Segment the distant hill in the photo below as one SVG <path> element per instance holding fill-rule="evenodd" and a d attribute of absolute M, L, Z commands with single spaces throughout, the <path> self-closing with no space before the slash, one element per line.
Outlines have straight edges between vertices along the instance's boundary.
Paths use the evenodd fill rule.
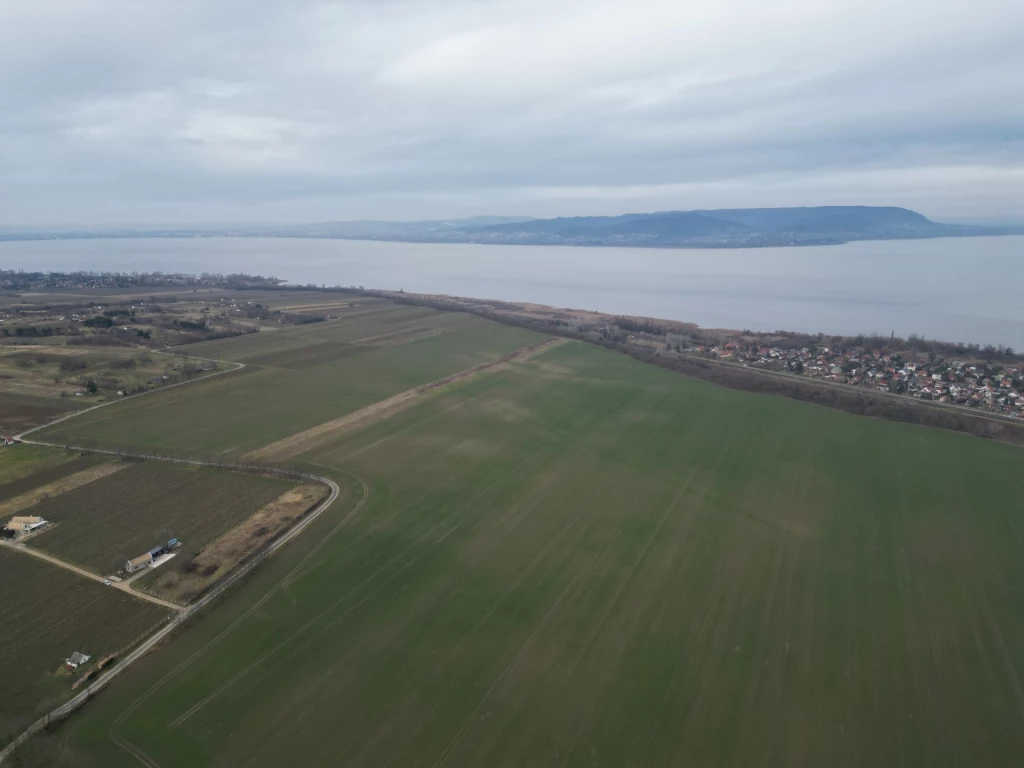
<path fill-rule="evenodd" d="M 161 229 L 128 228 L 46 232 L 40 229 L 0 232 L 0 240 L 31 239 L 147 237 L 277 237 L 326 238 L 412 242 L 432 242 L 549 245 L 720 248 L 834 244 L 857 240 L 867 240 L 1024 234 L 1024 226 L 1006 227 L 952 225 L 932 221 L 921 214 L 901 207 L 826 206 L 818 207 L 699 210 L 601 216 L 542 219 L 506 216 L 481 216 L 464 219 L 404 222 L 398 221 L 332 221 L 301 225 L 208 227 Z"/>
<path fill-rule="evenodd" d="M 718 246 L 831 243 L 851 240 L 936 237 L 989 233 L 978 227 L 962 227 L 934 222 L 911 210 L 896 207 L 828 206 L 811 208 L 726 209 L 627 215 L 612 217 L 578 217 L 503 223 L 465 229 L 482 240 L 500 239 L 514 241 L 605 245 Z"/>

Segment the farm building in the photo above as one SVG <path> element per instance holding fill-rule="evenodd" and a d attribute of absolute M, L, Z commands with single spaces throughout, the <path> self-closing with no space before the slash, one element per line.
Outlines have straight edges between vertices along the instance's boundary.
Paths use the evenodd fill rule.
<path fill-rule="evenodd" d="M 182 545 L 175 537 L 169 541 L 167 545 L 155 547 L 145 554 L 134 559 L 128 561 L 125 569 L 128 573 L 132 573 L 146 567 L 153 565 L 156 559 L 176 548 Z"/>
<path fill-rule="evenodd" d="M 75 652 L 65 660 L 68 668 L 73 670 L 84 664 L 90 660 L 91 656 L 79 652 Z"/>
<path fill-rule="evenodd" d="M 153 556 L 151 552 L 147 552 L 147 553 L 136 558 L 127 561 L 125 570 L 129 573 L 133 573 L 141 569 L 150 565 L 153 561 Z"/>
<path fill-rule="evenodd" d="M 49 522 L 38 516 L 13 516 L 6 526 L 6 530 L 13 532 L 17 536 L 22 536 L 38 530 L 48 524 Z"/>

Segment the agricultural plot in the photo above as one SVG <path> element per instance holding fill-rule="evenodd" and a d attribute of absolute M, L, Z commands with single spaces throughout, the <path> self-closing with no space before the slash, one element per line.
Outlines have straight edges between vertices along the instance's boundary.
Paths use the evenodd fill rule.
<path fill-rule="evenodd" d="M 360 307 L 369 307 L 379 304 L 382 300 L 375 298 L 330 290 L 328 291 L 305 291 L 301 292 L 287 291 L 274 293 L 267 292 L 265 298 L 259 299 L 263 304 L 280 310 L 297 311 L 308 311 L 319 310 L 326 306 L 344 308 L 354 310 Z"/>
<path fill-rule="evenodd" d="M 24 447 L 39 448 L 47 454 L 52 454 L 54 459 L 59 459 L 60 463 L 47 466 L 7 483 L 0 484 L 0 505 L 38 488 L 49 486 L 99 464 L 109 461 L 107 457 L 96 455 L 79 455 L 70 451 L 32 446 Z M 22 446 L 18 446 L 17 450 L 21 450 Z M 16 451 L 12 447 L 11 454 Z"/>
<path fill-rule="evenodd" d="M 146 590 L 161 597 L 183 604 L 191 602 L 228 573 L 253 552 L 285 531 L 316 506 L 329 494 L 329 488 L 322 484 L 307 484 L 289 490 L 248 518 L 204 547 L 196 556 L 175 565 L 169 569 L 163 568 L 146 575 L 141 580 Z"/>
<path fill-rule="evenodd" d="M 0 485 L 6 485 L 35 473 L 42 471 L 68 461 L 77 456 L 77 452 L 25 444 L 20 444 L 12 446 L 0 446 Z"/>
<path fill-rule="evenodd" d="M 1008 501 L 1024 494 L 1024 453 L 1008 446 L 948 433 L 858 417 L 786 400 L 720 389 L 577 342 L 431 392 L 414 406 L 318 445 L 304 460 L 366 481 L 370 494 L 357 515 L 338 529 L 351 506 L 335 507 L 260 569 L 210 616 L 133 670 L 58 733 L 63 752 L 37 764 L 133 765 L 124 744 L 166 768 L 194 765 L 345 766 L 1013 765 L 1024 749 L 1020 686 L 1024 662 L 1024 510 Z"/>
<path fill-rule="evenodd" d="M 190 361 L 131 347 L 60 346 L 61 339 L 55 337 L 52 344 L 38 344 L 27 347 L 0 346 L 0 435 L 15 435 L 73 411 L 87 408 L 109 399 L 114 399 L 206 374 L 203 366 L 216 370 L 216 364 Z"/>
<path fill-rule="evenodd" d="M 101 659 L 130 645 L 164 618 L 168 613 L 155 606 L 20 553 L 0 547 L 0 605 L 3 609 L 0 624 L 0 747 L 69 694 L 74 678 L 62 669 L 64 659 L 77 650 L 92 656 L 92 663 L 76 676 L 84 674 Z"/>
<path fill-rule="evenodd" d="M 126 561 L 174 538 L 183 542 L 177 558 L 166 567 L 173 567 L 186 562 L 209 542 L 255 513 L 290 488 L 294 483 L 233 473 L 181 467 L 153 462 L 144 462 L 35 506 L 32 511 L 55 524 L 53 528 L 31 539 L 30 545 L 100 574 L 117 572 Z"/>
<path fill-rule="evenodd" d="M 59 476 L 41 485 L 23 479 L 20 485 L 30 485 L 28 489 L 0 501 L 0 519 L 24 512 L 35 511 L 35 507 L 42 502 L 76 490 L 127 467 L 126 463 L 116 461 L 107 456 L 97 456 L 75 460 L 73 473 L 68 474 L 62 471 L 54 472 Z"/>
<path fill-rule="evenodd" d="M 486 323 L 475 316 L 464 314 L 447 314 L 415 307 L 396 306 L 390 302 L 381 301 L 372 306 L 360 306 L 350 313 L 332 316 L 332 320 L 319 323 L 264 330 L 259 333 L 191 345 L 181 349 L 192 355 L 262 366 L 277 367 L 277 355 L 282 355 L 285 362 L 281 367 L 290 367 L 287 363 L 288 357 L 305 348 L 325 344 L 358 345 L 365 350 L 374 349 L 390 340 L 411 339 L 429 333 L 441 333 Z"/>
<path fill-rule="evenodd" d="M 133 388 L 145 383 L 149 378 L 173 373 L 174 358 L 131 347 L 63 346 L 55 343 L 50 345 L 39 344 L 31 346 L 0 347 L 0 392 L 5 397 L 11 395 L 48 398 L 72 397 L 75 392 L 83 389 L 87 380 L 93 380 L 99 383 L 109 379 L 122 386 Z M 82 401 L 72 401 L 73 407 L 83 407 Z M 103 388 L 108 391 L 117 385 L 112 384 Z"/>
<path fill-rule="evenodd" d="M 329 362 L 361 353 L 367 351 L 368 347 L 341 341 L 311 342 L 303 346 L 286 348 L 280 351 L 266 353 L 252 357 L 248 361 L 250 365 L 262 365 L 295 370 Z"/>
<path fill-rule="evenodd" d="M 251 367 L 194 384 L 137 398 L 86 414 L 41 432 L 40 439 L 79 445 L 124 446 L 178 450 L 187 455 L 244 454 L 266 444 L 372 404 L 380 400 L 499 357 L 544 338 L 534 332 L 436 312 L 432 319 L 417 316 L 414 327 L 445 329 L 444 333 L 399 344 L 370 348 L 358 354 L 296 369 Z M 322 324 L 301 336 L 318 342 L 347 342 L 377 333 L 399 330 L 391 325 L 384 330 L 339 322 Z M 258 335 L 274 341 L 290 331 Z M 244 341 L 225 341 L 225 358 L 234 344 Z M 401 312 L 414 308 L 398 307 Z"/>
<path fill-rule="evenodd" d="M 30 428 L 44 424 L 75 409 L 78 404 L 70 400 L 38 395 L 4 392 L 0 394 L 0 436 L 16 435 Z M 5 381 L 2 377 L 10 374 L 0 374 L 0 385 Z"/>

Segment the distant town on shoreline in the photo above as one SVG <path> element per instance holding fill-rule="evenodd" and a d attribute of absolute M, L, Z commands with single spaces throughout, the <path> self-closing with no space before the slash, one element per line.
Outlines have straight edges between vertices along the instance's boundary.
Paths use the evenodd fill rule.
<path fill-rule="evenodd" d="M 343 286 L 289 285 L 277 278 L 237 274 L 216 274 L 0 271 L 0 297 L 5 297 L 9 306 L 0 321 L 0 336 L 8 343 L 33 344 L 46 337 L 100 335 L 106 338 L 77 338 L 77 343 L 139 345 L 155 348 L 253 333 L 253 327 L 236 322 L 240 317 L 267 317 L 264 307 L 249 301 L 181 320 L 160 306 L 159 292 L 184 290 L 201 294 L 213 291 L 344 291 L 486 315 L 501 322 L 545 326 L 547 330 L 625 349 L 643 349 L 661 358 L 715 361 L 743 369 L 826 383 L 951 406 L 1015 420 L 1024 420 L 1024 354 L 1009 347 L 946 342 L 913 335 L 906 338 L 865 335 L 854 336 L 705 328 L 692 323 L 479 299 L 420 295 Z M 157 292 L 149 304 L 161 315 L 157 333 L 143 319 L 145 302 L 136 307 L 131 299 L 143 289 Z M 332 316 L 318 311 L 299 315 L 277 314 L 278 322 L 304 324 L 330 321 Z M 107 296 L 102 306 L 85 300 L 83 292 Z M 123 310 L 111 302 L 111 292 L 125 295 Z M 16 302 L 20 292 L 33 293 L 31 302 Z"/>

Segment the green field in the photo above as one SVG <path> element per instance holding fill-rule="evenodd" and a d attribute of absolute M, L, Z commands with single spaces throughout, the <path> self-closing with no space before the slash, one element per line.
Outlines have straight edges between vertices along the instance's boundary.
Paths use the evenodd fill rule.
<path fill-rule="evenodd" d="M 129 560 L 175 537 L 183 542 L 176 559 L 163 567 L 174 567 L 185 562 L 212 540 L 250 516 L 292 487 L 293 482 L 211 470 L 181 467 L 145 461 L 35 505 L 30 512 L 54 523 L 53 527 L 30 539 L 29 545 L 101 574 L 115 573 Z"/>
<path fill-rule="evenodd" d="M 383 301 L 376 301 L 372 304 L 358 305 L 342 311 L 335 311 L 331 321 L 264 331 L 259 333 L 190 345 L 186 349 L 190 355 L 277 367 L 275 358 L 279 352 L 289 357 L 302 353 L 307 348 L 330 344 L 342 344 L 355 346 L 366 352 L 388 341 L 388 336 L 406 335 L 411 337 L 424 332 L 448 332 L 485 324 L 478 318 L 465 314 L 440 313 L 429 309 L 399 306 Z"/>
<path fill-rule="evenodd" d="M 233 360 L 327 343 L 341 344 L 403 330 L 426 329 L 438 334 L 397 344 L 364 347 L 355 355 L 340 348 L 336 356 L 298 367 L 291 352 L 283 367 L 254 365 L 195 384 L 137 398 L 75 418 L 38 434 L 39 438 L 78 445 L 135 446 L 146 448 L 175 448 L 193 457 L 214 454 L 243 454 L 265 444 L 371 404 L 385 398 L 501 356 L 538 340 L 541 336 L 525 330 L 497 326 L 472 317 L 388 305 L 374 312 L 387 315 L 387 322 L 370 322 L 358 317 L 181 348 L 190 354 Z M 279 347 L 281 337 L 289 343 Z"/>
<path fill-rule="evenodd" d="M 0 493 L 4 499 L 17 495 L 22 491 L 11 491 L 12 484 L 21 483 L 14 488 L 26 486 L 34 487 L 38 484 L 25 480 L 31 475 L 51 469 L 78 456 L 77 452 L 32 445 L 0 446 Z"/>
<path fill-rule="evenodd" d="M 432 392 L 413 407 L 345 434 L 300 459 L 369 494 L 355 517 L 338 527 L 353 506 L 338 503 L 199 623 L 143 662 L 57 732 L 23 753 L 28 765 L 136 766 L 136 753 L 161 766 L 639 766 L 1014 765 L 1024 750 L 1024 468 L 1024 453 L 1007 445 L 714 387 L 580 343 L 571 343 Z M 189 421 L 211 413 L 210 387 L 198 384 L 173 402 L 175 419 Z M 252 445 L 277 439 L 283 429 L 256 408 L 235 423 Z M 308 420 L 329 418 L 354 397 L 302 388 Z M 413 342 L 392 363 L 408 378 L 430 361 Z M 136 411 L 124 410 L 123 433 L 151 440 Z M 473 329 L 485 348 L 507 330 L 485 325 Z M 168 444 L 185 449 L 189 434 L 163 433 Z M 336 378 L 340 390 L 357 386 L 356 378 Z M 114 419 L 90 425 L 109 435 Z"/>
<path fill-rule="evenodd" d="M 23 554 L 0 548 L 0 712 L 0 745 L 4 744 L 69 694 L 74 678 L 62 671 L 63 662 L 72 652 L 79 651 L 93 656 L 88 670 L 108 654 L 116 652 L 148 632 L 167 615 L 167 611 Z"/>

